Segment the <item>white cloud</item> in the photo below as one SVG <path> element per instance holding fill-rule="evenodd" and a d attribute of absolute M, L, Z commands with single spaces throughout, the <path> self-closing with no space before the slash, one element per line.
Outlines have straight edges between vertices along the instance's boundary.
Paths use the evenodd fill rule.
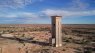
<path fill-rule="evenodd" d="M 0 7 L 4 7 L 15 8 L 21 8 L 25 6 L 33 3 L 38 1 L 41 2 L 44 0 L 0 0 Z"/>
<path fill-rule="evenodd" d="M 1 18 L 10 18 L 17 17 L 17 15 L 11 14 L 2 14 L 0 13 L 1 14 L 0 17 Z"/>
<path fill-rule="evenodd" d="M 18 16 L 12 14 L 10 15 L 2 14 L 1 16 L 0 14 L 0 18 L 13 18 Z"/>
<path fill-rule="evenodd" d="M 17 14 L 19 15 L 17 16 L 21 17 L 32 18 L 38 18 L 39 16 L 40 15 L 30 12 L 21 12 Z"/>
<path fill-rule="evenodd" d="M 82 2 L 82 0 L 72 0 L 72 3 L 74 7 L 83 8 L 87 7 L 86 6 L 86 3 Z"/>
<path fill-rule="evenodd" d="M 0 17 L 3 18 L 3 17 L 6 18 L 15 18 L 19 17 L 24 18 L 36 18 L 41 17 L 39 15 L 31 12 L 16 12 L 18 13 L 13 13 L 5 14 L 1 14 Z"/>
<path fill-rule="evenodd" d="M 59 16 L 88 16 L 95 15 L 95 10 L 87 11 L 71 11 L 61 10 L 57 10 L 47 9 L 43 11 L 42 11 L 45 15 L 50 16 L 58 15 Z"/>
<path fill-rule="evenodd" d="M 36 19 L 41 18 L 48 16 L 52 16 L 56 15 L 61 16 L 90 16 L 95 15 L 95 10 L 83 11 L 72 11 L 62 10 L 58 9 L 60 10 L 47 9 L 40 12 L 41 13 L 37 12 L 39 13 L 27 12 L 17 12 L 5 14 L 6 13 L 0 13 L 0 18 L 20 18 L 31 19 L 38 18 Z"/>
<path fill-rule="evenodd" d="M 86 10 L 90 5 L 90 3 L 85 1 L 85 2 L 82 0 L 72 0 L 70 1 L 72 2 L 68 3 L 69 7 L 65 9 L 74 10 L 74 11 L 77 10 L 75 11 L 80 10 Z"/>

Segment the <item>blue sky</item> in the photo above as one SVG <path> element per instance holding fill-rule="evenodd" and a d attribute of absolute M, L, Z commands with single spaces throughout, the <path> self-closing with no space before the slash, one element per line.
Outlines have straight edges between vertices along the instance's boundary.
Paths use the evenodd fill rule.
<path fill-rule="evenodd" d="M 51 19 L 50 16 L 52 16 L 57 15 L 62 16 L 62 23 L 65 24 L 95 24 L 95 0 L 0 0 L 0 24 L 49 24 L 51 23 Z"/>

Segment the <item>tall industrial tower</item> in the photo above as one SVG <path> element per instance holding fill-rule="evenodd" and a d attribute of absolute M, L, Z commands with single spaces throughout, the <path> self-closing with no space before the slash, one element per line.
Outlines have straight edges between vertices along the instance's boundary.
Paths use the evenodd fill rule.
<path fill-rule="evenodd" d="M 51 42 L 52 46 L 57 47 L 62 46 L 62 34 L 61 21 L 61 17 L 63 16 L 51 16 L 52 26 L 52 39 L 51 37 L 52 41 Z"/>

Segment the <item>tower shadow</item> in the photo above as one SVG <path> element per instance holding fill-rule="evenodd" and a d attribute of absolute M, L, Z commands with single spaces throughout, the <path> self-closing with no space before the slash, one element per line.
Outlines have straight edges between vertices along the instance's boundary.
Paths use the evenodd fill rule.
<path fill-rule="evenodd" d="M 21 39 L 22 38 L 12 37 L 6 37 L 0 36 L 0 38 L 13 40 L 18 41 L 20 43 L 30 43 L 39 45 L 44 46 L 49 46 L 50 44 L 46 42 L 37 41 L 33 40 L 33 38 Z"/>

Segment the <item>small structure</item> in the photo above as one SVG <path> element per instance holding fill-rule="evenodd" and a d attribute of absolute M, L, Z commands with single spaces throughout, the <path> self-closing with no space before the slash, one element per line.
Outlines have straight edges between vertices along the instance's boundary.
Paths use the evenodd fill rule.
<path fill-rule="evenodd" d="M 52 21 L 51 19 L 52 23 L 52 36 L 51 40 L 52 38 L 51 42 L 52 46 L 57 47 L 62 46 L 62 37 L 61 24 L 61 17 L 63 16 L 51 16 Z"/>

